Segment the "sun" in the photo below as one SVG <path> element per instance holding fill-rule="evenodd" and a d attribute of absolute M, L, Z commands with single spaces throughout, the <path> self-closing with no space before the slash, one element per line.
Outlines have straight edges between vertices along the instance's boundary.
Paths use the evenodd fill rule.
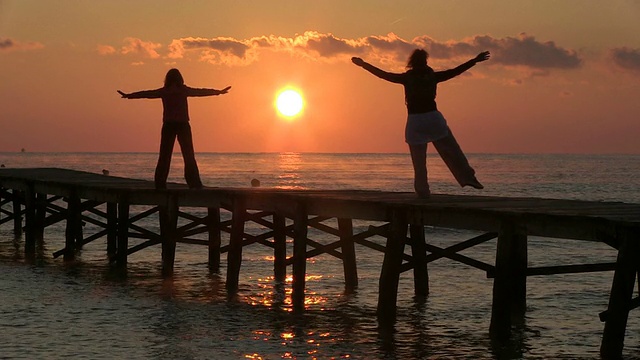
<path fill-rule="evenodd" d="M 304 107 L 304 101 L 302 96 L 299 91 L 292 89 L 285 89 L 277 95 L 275 104 L 276 108 L 281 115 L 287 118 L 292 118 L 300 114 Z"/>

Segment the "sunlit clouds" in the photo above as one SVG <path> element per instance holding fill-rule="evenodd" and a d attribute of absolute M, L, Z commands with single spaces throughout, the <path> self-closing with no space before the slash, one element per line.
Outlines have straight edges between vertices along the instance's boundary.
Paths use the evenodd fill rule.
<path fill-rule="evenodd" d="M 431 59 L 446 60 L 472 57 L 479 52 L 489 49 L 494 55 L 494 63 L 506 66 L 521 66 L 536 69 L 569 69 L 579 67 L 582 61 L 576 50 L 564 48 L 552 41 L 539 41 L 533 36 L 522 33 L 516 36 L 498 38 L 487 35 L 480 35 L 460 40 L 441 41 L 426 35 L 419 36 L 409 40 L 400 37 L 393 33 L 385 35 L 375 35 L 352 39 L 340 37 L 330 33 L 309 31 L 293 37 L 285 37 L 273 35 L 252 37 L 248 39 L 238 39 L 230 37 L 216 37 L 210 38 L 188 37 L 172 40 L 167 46 L 134 38 L 127 38 L 120 51 L 121 55 L 134 53 L 151 58 L 161 58 L 160 49 L 164 58 L 173 59 L 193 58 L 210 63 L 233 66 L 244 65 L 257 61 L 263 51 L 283 52 L 313 61 L 346 61 L 353 56 L 365 56 L 383 63 L 405 62 L 408 53 L 416 48 L 428 48 Z M 104 51 L 100 54 L 111 54 L 115 51 Z M 100 49 L 111 49 L 103 45 Z"/>

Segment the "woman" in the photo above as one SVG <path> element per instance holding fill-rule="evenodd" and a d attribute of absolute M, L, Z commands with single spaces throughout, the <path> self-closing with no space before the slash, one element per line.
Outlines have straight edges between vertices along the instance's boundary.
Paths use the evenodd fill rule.
<path fill-rule="evenodd" d="M 432 142 L 456 179 L 461 186 L 471 186 L 477 189 L 482 189 L 483 185 L 476 179 L 474 170 L 469 164 L 447 124 L 443 116 L 438 110 L 435 100 L 437 84 L 450 79 L 461 74 L 472 67 L 477 63 L 488 60 L 490 55 L 488 51 L 480 53 L 476 57 L 453 69 L 442 71 L 435 71 L 427 65 L 428 53 L 421 49 L 416 49 L 412 54 L 407 65 L 408 71 L 399 74 L 386 72 L 368 63 L 357 57 L 352 57 L 352 62 L 378 77 L 391 82 L 403 84 L 405 93 L 405 101 L 408 112 L 408 117 L 405 132 L 405 139 L 409 146 L 414 170 L 414 188 L 420 198 L 429 198 L 430 192 L 427 176 L 426 160 L 427 156 L 427 143 Z"/>
<path fill-rule="evenodd" d="M 160 189 L 166 189 L 166 183 L 169 172 L 174 143 L 176 138 L 179 142 L 184 162 L 184 175 L 189 188 L 198 189 L 203 187 L 195 158 L 191 128 L 189 122 L 188 106 L 187 97 L 194 96 L 209 96 L 226 94 L 231 87 L 227 87 L 222 90 L 199 88 L 193 88 L 186 86 L 179 70 L 174 68 L 168 71 L 165 78 L 164 86 L 158 89 L 141 91 L 128 94 L 118 90 L 122 97 L 128 99 L 150 99 L 161 98 L 163 106 L 163 122 L 159 155 L 157 166 L 155 172 L 155 188 Z"/>

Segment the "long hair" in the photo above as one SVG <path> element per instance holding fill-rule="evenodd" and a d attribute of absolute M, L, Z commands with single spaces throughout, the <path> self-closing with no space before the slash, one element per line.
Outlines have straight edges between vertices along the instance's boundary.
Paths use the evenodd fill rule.
<path fill-rule="evenodd" d="M 174 68 L 171 68 L 167 73 L 165 77 L 164 86 L 165 87 L 180 86 L 184 85 L 184 80 L 181 74 L 178 69 Z"/>
<path fill-rule="evenodd" d="M 429 56 L 426 50 L 420 49 L 414 50 L 409 59 L 406 67 L 409 69 L 423 69 L 428 68 L 427 64 L 427 60 Z"/>

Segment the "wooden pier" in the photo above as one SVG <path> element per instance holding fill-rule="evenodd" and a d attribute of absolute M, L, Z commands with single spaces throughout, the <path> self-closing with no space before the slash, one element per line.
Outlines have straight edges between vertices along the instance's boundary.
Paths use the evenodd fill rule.
<path fill-rule="evenodd" d="M 47 226 L 65 221 L 65 247 L 53 254 L 70 260 L 84 244 L 105 237 L 108 257 L 114 265 L 126 265 L 128 255 L 153 245 L 162 245 L 163 274 L 172 275 L 177 242 L 207 245 L 210 270 L 219 271 L 221 253 L 227 253 L 226 287 L 231 294 L 237 290 L 244 246 L 257 243 L 270 248 L 274 256 L 274 277 L 277 282 L 284 281 L 288 265 L 292 265 L 292 306 L 295 312 L 304 310 L 306 260 L 321 254 L 329 254 L 343 260 L 346 291 L 356 289 L 358 281 L 355 243 L 384 253 L 379 284 L 378 319 L 381 324 L 391 324 L 395 321 L 398 283 L 401 272 L 413 270 L 416 295 L 426 296 L 429 292 L 428 263 L 441 258 L 448 258 L 485 271 L 488 277 L 494 278 L 490 333 L 497 339 L 509 338 L 513 323 L 523 318 L 526 307 L 526 276 L 615 270 L 608 307 L 599 315 L 604 324 L 601 353 L 606 358 L 621 357 L 629 312 L 640 305 L 640 235 L 640 204 L 525 198 L 474 196 L 434 195 L 429 199 L 419 199 L 412 193 L 382 192 L 378 191 L 290 190 L 259 188 L 208 188 L 192 191 L 182 185 L 170 184 L 168 190 L 155 190 L 152 182 L 56 168 L 20 169 L 0 169 L 0 225 L 11 223 L 17 236 L 24 232 L 25 253 L 34 254 Z M 527 266 L 527 236 L 602 242 L 617 250 L 617 261 L 613 263 L 562 265 L 535 268 Z M 434 246 L 426 242 L 424 229 L 426 225 L 459 229 L 480 230 L 483 234 L 446 248 Z M 459 252 L 497 238 L 495 265 L 480 261 Z M 336 239 L 328 244 L 315 241 L 308 237 L 308 228 L 315 228 Z M 136 224 L 139 220 L 157 215 L 160 231 L 155 232 Z M 354 233 L 353 220 L 380 222 L 359 233 Z M 254 222 L 268 229 L 261 235 L 245 231 L 246 222 Z M 183 211 L 186 207 L 207 209 L 206 216 L 200 217 Z M 83 233 L 83 222 L 92 224 L 101 230 L 91 234 Z M 386 237 L 386 247 L 368 239 L 374 236 Z M 293 239 L 293 254 L 287 257 L 286 238 Z M 130 212 L 132 206 L 147 206 L 147 210 L 134 214 Z M 220 211 L 231 212 L 231 219 L 223 221 Z M 142 239 L 137 245 L 130 246 L 129 238 Z M 222 244 L 222 232 L 228 233 L 228 244 Z M 207 234 L 206 240 L 192 238 L 199 234 Z M 334 219 L 337 227 L 327 225 L 327 221 Z M 634 295 L 637 278 L 639 295 Z M 410 254 L 404 252 L 407 245 L 411 247 Z"/>

